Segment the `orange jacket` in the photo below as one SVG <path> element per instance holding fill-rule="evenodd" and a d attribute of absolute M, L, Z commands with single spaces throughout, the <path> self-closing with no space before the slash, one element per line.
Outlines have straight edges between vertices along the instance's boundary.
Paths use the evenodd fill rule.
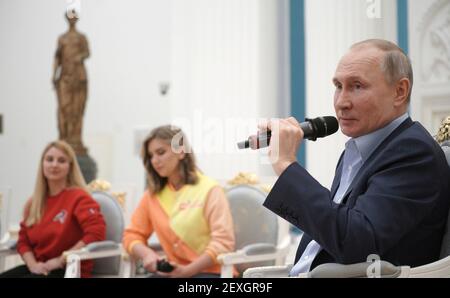
<path fill-rule="evenodd" d="M 214 186 L 209 191 L 204 203 L 198 206 L 198 204 L 193 205 L 193 208 L 203 208 L 203 216 L 209 228 L 209 239 L 203 252 L 198 253 L 179 237 L 171 227 L 171 218 L 160 203 L 158 194 L 151 195 L 149 191 L 145 192 L 132 217 L 130 226 L 124 231 L 123 244 L 126 250 L 131 253 L 133 246 L 138 243 L 146 244 L 150 236 L 155 232 L 166 255 L 169 261 L 184 265 L 191 263 L 203 253 L 207 254 L 215 261 L 215 265 L 202 271 L 205 273 L 220 273 L 220 266 L 217 262 L 217 255 L 224 253 L 233 251 L 235 243 L 232 219 L 228 201 L 222 188 L 218 186 Z M 184 223 L 189 233 L 197 233 L 196 222 L 189 222 L 189 218 L 186 218 Z"/>

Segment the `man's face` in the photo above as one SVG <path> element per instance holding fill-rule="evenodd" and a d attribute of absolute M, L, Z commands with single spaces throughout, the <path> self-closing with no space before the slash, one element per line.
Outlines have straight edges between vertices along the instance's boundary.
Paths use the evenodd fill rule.
<path fill-rule="evenodd" d="M 333 81 L 336 88 L 334 98 L 334 106 L 341 130 L 346 136 L 355 138 L 372 132 L 385 126 L 397 116 L 398 110 L 394 105 L 394 101 L 396 94 L 396 84 L 388 84 L 381 69 L 381 63 L 384 56 L 383 52 L 373 47 L 365 46 L 352 49 L 342 58 L 337 67 Z"/>

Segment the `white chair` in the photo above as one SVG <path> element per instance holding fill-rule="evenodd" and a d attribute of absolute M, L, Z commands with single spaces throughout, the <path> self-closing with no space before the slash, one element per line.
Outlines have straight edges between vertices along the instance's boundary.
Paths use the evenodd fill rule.
<path fill-rule="evenodd" d="M 221 277 L 229 278 L 233 277 L 233 265 L 240 274 L 250 267 L 274 264 L 278 265 L 283 264 L 288 251 L 291 240 L 289 233 L 289 224 L 271 212 L 262 205 L 267 195 L 267 194 L 258 188 L 248 185 L 239 185 L 228 188 L 226 192 L 229 201 L 234 225 L 236 245 L 236 251 L 219 255 L 217 260 L 222 264 Z"/>
<path fill-rule="evenodd" d="M 75 278 L 80 277 L 80 262 L 83 260 L 94 259 L 93 277 L 107 277 L 130 276 L 133 269 L 133 263 L 130 262 L 127 254 L 122 251 L 121 244 L 122 236 L 124 228 L 124 217 L 121 207 L 115 198 L 107 192 L 95 191 L 90 194 L 99 204 L 106 223 L 106 240 L 98 242 L 91 243 L 79 250 L 66 251 L 64 254 L 67 261 L 65 277 L 70 278 Z M 18 255 L 15 248 L 17 239 L 7 232 L 0 243 L 0 272 L 4 271 L 4 261 L 6 257 Z"/>
<path fill-rule="evenodd" d="M 377 260 L 360 263 L 347 265 L 332 263 L 323 264 L 318 266 L 308 273 L 301 274 L 297 277 L 310 278 L 325 278 L 360 277 L 406 278 L 441 278 L 443 277 L 450 278 L 450 212 L 449 214 L 446 229 L 443 239 L 440 256 L 440 260 L 431 263 L 416 267 L 404 266 L 394 266 L 388 262 Z M 244 273 L 244 277 L 248 278 L 269 277 L 287 277 L 293 264 L 289 265 L 274 267 L 263 267 L 247 269 Z M 440 145 L 446 156 L 448 165 L 450 166 L 450 141 L 445 141 Z"/>
<path fill-rule="evenodd" d="M 8 208 L 10 193 L 10 188 L 0 186 L 0 239 L 2 239 L 7 232 L 8 220 Z"/>
<path fill-rule="evenodd" d="M 5 259 L 10 256 L 14 256 L 16 254 L 15 249 L 17 235 L 12 232 L 10 224 L 9 217 L 10 212 L 9 207 L 11 196 L 11 188 L 4 186 L 0 186 L 0 272 L 4 272 L 6 263 Z"/>
<path fill-rule="evenodd" d="M 68 251 L 64 253 L 67 259 L 65 278 L 75 278 L 80 277 L 80 261 L 90 259 L 94 259 L 94 267 L 92 273 L 92 277 L 108 277 L 131 276 L 132 264 L 129 260 L 128 255 L 122 249 L 121 242 L 125 223 L 122 208 L 113 196 L 106 192 L 99 191 L 95 191 L 90 194 L 99 204 L 106 223 L 106 240 L 104 241 L 90 243 L 81 249 L 74 251 Z"/>

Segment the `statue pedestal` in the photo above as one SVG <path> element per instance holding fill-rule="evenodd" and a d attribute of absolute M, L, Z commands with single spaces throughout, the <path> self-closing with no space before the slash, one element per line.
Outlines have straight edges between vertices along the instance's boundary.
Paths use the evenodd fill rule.
<path fill-rule="evenodd" d="M 79 164 L 82 173 L 87 184 L 96 179 L 97 173 L 97 166 L 95 161 L 87 154 L 83 155 L 77 155 L 77 160 Z"/>

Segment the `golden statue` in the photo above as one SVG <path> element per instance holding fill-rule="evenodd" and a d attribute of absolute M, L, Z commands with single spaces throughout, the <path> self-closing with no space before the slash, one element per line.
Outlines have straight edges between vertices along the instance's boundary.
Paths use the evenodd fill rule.
<path fill-rule="evenodd" d="M 82 142 L 82 127 L 83 117 L 87 96 L 87 74 L 83 63 L 85 59 L 89 57 L 88 43 L 86 37 L 75 29 L 75 25 L 78 20 L 78 15 L 74 13 L 66 13 L 65 15 L 69 25 L 69 30 L 58 38 L 58 44 L 54 62 L 53 77 L 53 81 L 56 91 L 58 99 L 58 119 L 59 139 L 67 141 L 73 148 L 78 155 L 86 155 L 87 151 Z"/>

